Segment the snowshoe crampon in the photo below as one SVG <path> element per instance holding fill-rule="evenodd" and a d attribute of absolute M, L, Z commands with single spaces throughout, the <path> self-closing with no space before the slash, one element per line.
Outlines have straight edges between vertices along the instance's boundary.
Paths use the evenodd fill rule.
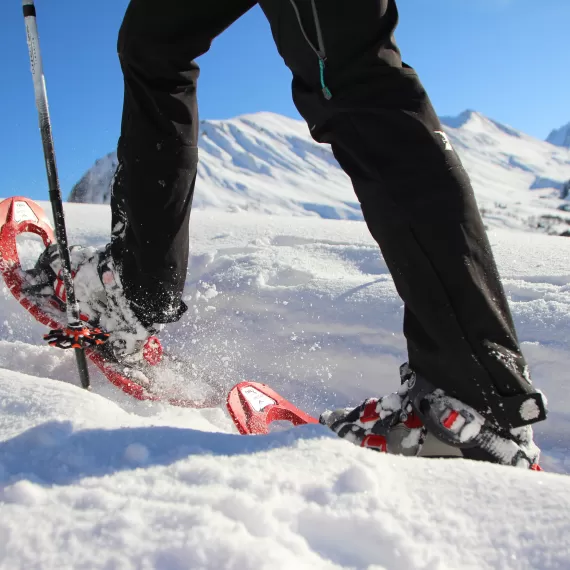
<path fill-rule="evenodd" d="M 55 243 L 54 231 L 43 209 L 33 201 L 24 197 L 11 197 L 0 202 L 0 271 L 7 286 L 19 303 L 39 322 L 52 329 L 62 329 L 66 327 L 66 316 L 57 299 L 47 300 L 43 303 L 33 297 L 25 295 L 26 274 L 22 267 L 17 248 L 17 237 L 22 234 L 31 233 L 40 237 L 45 247 Z M 152 392 L 150 387 L 151 383 L 145 377 L 144 372 L 119 362 L 115 362 L 105 358 L 103 352 L 94 348 L 88 348 L 85 352 L 88 357 L 99 369 L 109 381 L 124 392 L 140 400 L 164 401 L 172 405 L 195 408 L 212 406 L 211 402 L 189 400 L 191 399 L 163 397 Z"/>

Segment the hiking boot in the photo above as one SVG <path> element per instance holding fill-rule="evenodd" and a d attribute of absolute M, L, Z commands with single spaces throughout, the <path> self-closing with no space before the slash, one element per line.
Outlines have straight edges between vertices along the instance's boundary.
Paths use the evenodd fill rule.
<path fill-rule="evenodd" d="M 76 298 L 79 306 L 81 319 L 92 327 L 101 329 L 109 334 L 109 340 L 97 349 L 106 360 L 135 364 L 139 362 L 153 365 L 158 363 L 162 356 L 162 348 L 158 339 L 154 335 L 157 331 L 153 325 L 144 324 L 137 318 L 124 294 L 119 275 L 110 253 L 110 246 L 98 250 L 92 247 L 75 246 L 70 248 L 71 267 Z M 66 319 L 66 292 L 62 275 L 62 266 L 58 246 L 55 244 L 48 247 L 40 256 L 34 268 L 25 272 L 26 284 L 22 292 L 61 322 Z"/>
<path fill-rule="evenodd" d="M 538 462 L 540 451 L 533 441 L 533 431 L 530 425 L 507 429 L 492 423 L 471 407 L 418 379 L 408 365 L 401 366 L 402 385 L 397 392 L 379 399 L 373 398 L 367 400 L 357 407 L 323 412 L 319 421 L 330 428 L 341 437 L 357 445 L 392 454 L 426 457 L 459 457 L 539 470 Z"/>

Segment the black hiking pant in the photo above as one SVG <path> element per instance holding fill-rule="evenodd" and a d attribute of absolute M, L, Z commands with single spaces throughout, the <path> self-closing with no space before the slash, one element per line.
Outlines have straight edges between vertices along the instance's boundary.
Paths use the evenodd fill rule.
<path fill-rule="evenodd" d="M 533 391 L 486 234 L 466 172 L 451 147 L 415 71 L 403 63 L 393 38 L 398 16 L 395 0 L 261 0 L 259 4 L 270 22 L 278 51 L 293 74 L 293 99 L 316 141 L 331 143 L 335 157 L 351 179 L 370 232 L 379 245 L 405 306 L 404 329 L 408 344 L 410 366 L 424 378 L 505 427 L 520 426 L 541 419 L 544 414 L 521 414 L 521 405 Z M 127 296 L 142 319 L 148 322 L 168 322 L 178 319 L 183 311 L 181 297 L 186 274 L 189 244 L 189 217 L 197 170 L 198 118 L 196 92 L 199 69 L 193 60 L 208 50 L 214 38 L 257 3 L 252 0 L 131 0 L 120 32 L 118 48 L 125 79 L 125 96 L 118 169 L 113 185 L 113 255 L 120 267 Z"/>

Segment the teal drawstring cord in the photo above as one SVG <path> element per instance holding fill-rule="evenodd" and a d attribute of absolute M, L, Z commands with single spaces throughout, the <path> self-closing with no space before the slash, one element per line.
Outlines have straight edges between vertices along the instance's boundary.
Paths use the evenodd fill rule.
<path fill-rule="evenodd" d="M 312 9 L 317 33 L 318 45 L 318 50 L 310 39 L 303 25 L 301 15 L 297 6 L 295 0 L 290 0 L 290 3 L 295 13 L 302 33 L 306 41 L 312 50 L 317 56 L 319 60 L 320 75 L 320 79 L 323 95 L 326 100 L 331 100 L 333 96 L 330 90 L 325 83 L 325 68 L 326 52 L 316 6 L 315 1 L 311 0 Z"/>
<path fill-rule="evenodd" d="M 324 95 L 325 99 L 329 100 L 332 99 L 332 94 L 330 90 L 326 85 L 324 76 L 325 66 L 325 62 L 323 58 L 319 56 L 320 77 L 323 95 Z"/>

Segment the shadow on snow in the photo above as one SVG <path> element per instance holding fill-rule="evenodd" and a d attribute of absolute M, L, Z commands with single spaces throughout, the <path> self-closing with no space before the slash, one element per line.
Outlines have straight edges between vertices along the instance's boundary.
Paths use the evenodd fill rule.
<path fill-rule="evenodd" d="M 259 453 L 290 446 L 301 440 L 336 438 L 327 428 L 318 425 L 304 426 L 263 436 L 245 436 L 230 434 L 206 432 L 191 429 L 157 426 L 107 430 L 101 429 L 74 431 L 71 422 L 52 421 L 32 428 L 11 439 L 0 443 L 0 484 L 11 484 L 24 479 L 43 485 L 64 485 L 74 483 L 89 477 L 101 477 L 123 471 L 134 470 L 141 467 L 166 466 L 191 456 L 202 455 L 231 456 Z"/>

